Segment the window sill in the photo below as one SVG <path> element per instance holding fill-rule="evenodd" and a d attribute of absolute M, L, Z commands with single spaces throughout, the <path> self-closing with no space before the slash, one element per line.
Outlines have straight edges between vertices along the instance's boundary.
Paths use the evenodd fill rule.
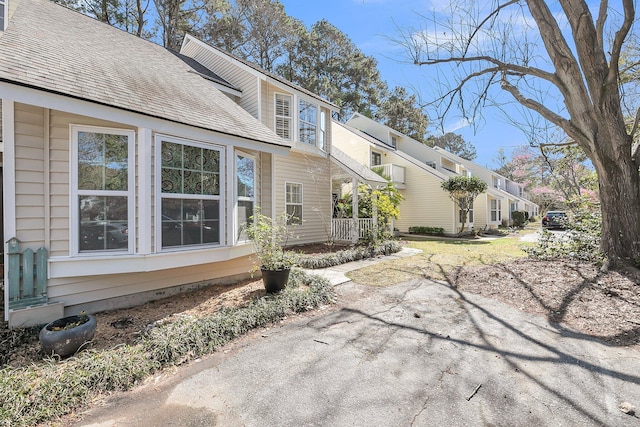
<path fill-rule="evenodd" d="M 225 261 L 250 255 L 253 251 L 251 244 L 242 244 L 232 247 L 220 247 L 208 249 L 202 249 L 141 255 L 126 255 L 121 254 L 115 255 L 102 254 L 92 257 L 84 255 L 80 257 L 53 257 L 49 259 L 49 278 L 75 277 L 118 274 L 149 272 Z"/>
<path fill-rule="evenodd" d="M 308 144 L 296 141 L 293 145 L 291 151 L 293 152 L 309 154 L 313 154 L 318 156 L 327 157 L 327 153 L 319 148 Z"/>

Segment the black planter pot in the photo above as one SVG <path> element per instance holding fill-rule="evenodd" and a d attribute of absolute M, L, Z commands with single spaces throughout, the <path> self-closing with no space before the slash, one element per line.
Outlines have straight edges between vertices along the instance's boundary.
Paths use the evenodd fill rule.
<path fill-rule="evenodd" d="M 267 293 L 273 293 L 281 291 L 286 286 L 289 277 L 290 269 L 276 270 L 271 270 L 261 269 L 263 282 Z"/>
<path fill-rule="evenodd" d="M 66 357 L 75 354 L 82 345 L 87 342 L 92 340 L 95 334 L 97 326 L 96 318 L 91 315 L 86 315 L 87 320 L 86 322 L 68 329 L 64 329 L 67 325 L 81 321 L 81 316 L 71 316 L 59 319 L 44 326 L 40 332 L 39 339 L 44 353 L 50 355 L 54 354 L 62 357 Z"/>

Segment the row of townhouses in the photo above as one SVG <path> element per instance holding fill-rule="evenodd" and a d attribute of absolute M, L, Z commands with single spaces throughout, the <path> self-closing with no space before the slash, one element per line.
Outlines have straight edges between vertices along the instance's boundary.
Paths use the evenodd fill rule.
<path fill-rule="evenodd" d="M 358 236 L 360 218 L 334 218 L 333 201 L 363 183 L 375 188 L 388 183 L 371 168 L 382 168 L 405 197 L 395 227 L 406 232 L 410 226 L 443 227 L 446 233 L 455 233 L 461 222 L 456 207 L 439 185 L 451 176 L 475 175 L 489 183 L 489 190 L 476 199 L 470 226 L 476 229 L 495 228 L 519 209 L 536 216 L 538 207 L 527 200 L 522 187 L 486 169 L 443 150 L 431 148 L 357 113 L 344 124 L 331 119 L 338 106 L 304 89 L 186 34 L 180 52 L 173 52 L 46 0 L 0 0 L 0 78 L 3 203 L 2 210 L 5 276 L 5 319 L 13 326 L 35 325 L 84 310 L 92 312 L 132 305 L 185 290 L 196 284 L 223 284 L 247 277 L 252 249 L 243 232 L 243 225 L 257 207 L 271 216 L 285 211 L 298 218 L 296 245 Z"/>

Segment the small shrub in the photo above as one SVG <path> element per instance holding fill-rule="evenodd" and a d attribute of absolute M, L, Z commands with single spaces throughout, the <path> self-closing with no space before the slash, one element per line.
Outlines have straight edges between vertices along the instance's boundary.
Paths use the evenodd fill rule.
<path fill-rule="evenodd" d="M 523 211 L 513 211 L 511 214 L 513 222 L 513 226 L 516 227 L 523 227 L 527 219 L 527 212 Z"/>
<path fill-rule="evenodd" d="M 300 254 L 297 264 L 302 268 L 315 269 L 326 268 L 350 262 L 382 255 L 386 255 L 398 252 L 402 249 L 402 245 L 396 241 L 389 240 L 378 244 L 365 246 L 360 246 L 349 249 L 342 250 L 337 252 L 318 255 L 306 255 Z"/>
<path fill-rule="evenodd" d="M 599 264 L 604 261 L 604 256 L 600 251 L 599 247 L 601 232 L 601 215 L 599 211 L 587 210 L 580 210 L 568 218 L 564 224 L 566 232 L 560 235 L 554 234 L 546 230 L 543 230 L 536 245 L 524 249 L 530 256 L 545 260 L 549 260 L 562 257 L 591 262 Z"/>
<path fill-rule="evenodd" d="M 438 227 L 416 226 L 412 227 L 409 227 L 409 230 L 408 230 L 410 234 L 433 235 L 439 236 L 444 235 L 444 228 Z"/>

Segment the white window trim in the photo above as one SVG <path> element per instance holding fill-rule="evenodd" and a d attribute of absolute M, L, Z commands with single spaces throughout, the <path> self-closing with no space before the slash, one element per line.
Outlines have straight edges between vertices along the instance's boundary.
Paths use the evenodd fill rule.
<path fill-rule="evenodd" d="M 286 181 L 284 191 L 284 197 L 285 213 L 289 205 L 294 206 L 300 206 L 301 208 L 302 218 L 299 218 L 300 223 L 294 223 L 297 224 L 302 224 L 304 220 L 304 187 L 303 183 L 298 182 Z M 301 190 L 300 193 L 302 199 L 300 203 L 291 203 L 287 202 L 287 185 L 299 185 Z"/>
<path fill-rule="evenodd" d="M 382 153 L 372 150 L 370 156 L 370 168 L 383 165 L 382 164 Z M 379 156 L 380 162 L 380 164 L 376 165 L 374 163 L 374 157 L 375 155 Z"/>
<path fill-rule="evenodd" d="M 234 159 L 234 186 L 233 190 L 234 194 L 234 207 L 233 211 L 234 233 L 234 244 L 240 244 L 248 242 L 248 239 L 239 239 L 239 229 L 240 225 L 238 221 L 238 201 L 253 201 L 254 209 L 255 210 L 258 197 L 257 179 L 258 169 L 258 165 L 257 156 L 249 154 L 248 153 L 238 150 L 234 154 L 233 161 Z M 247 158 L 252 159 L 254 163 L 254 195 L 252 198 L 239 196 L 237 190 L 237 156 L 241 156 Z"/>
<path fill-rule="evenodd" d="M 136 225 L 135 220 L 135 157 L 136 135 L 135 131 L 125 129 L 78 125 L 70 124 L 70 139 L 71 143 L 70 158 L 71 171 L 70 176 L 70 216 L 70 231 L 70 255 L 81 257 L 93 257 L 102 256 L 106 254 L 115 256 L 132 254 L 134 250 Z M 122 135 L 129 137 L 128 152 L 128 191 L 108 191 L 110 195 L 127 196 L 127 215 L 129 235 L 127 251 L 116 250 L 94 251 L 80 253 L 79 242 L 79 209 L 78 198 L 84 191 L 78 191 L 78 132 L 86 132 Z M 96 194 L 101 192 L 92 191 L 87 193 Z"/>
<path fill-rule="evenodd" d="M 155 207 L 154 211 L 155 219 L 154 223 L 155 233 L 155 251 L 158 253 L 164 253 L 188 251 L 217 248 L 226 245 L 226 212 L 225 203 L 226 185 L 225 164 L 227 160 L 224 146 L 187 139 L 174 137 L 162 134 L 156 134 L 155 139 L 155 186 L 154 196 L 155 198 Z M 219 230 L 220 236 L 219 243 L 183 246 L 178 246 L 167 248 L 162 248 L 162 201 L 163 197 L 162 188 L 162 159 L 161 150 L 163 141 L 183 145 L 188 145 L 201 148 L 216 150 L 220 152 L 219 160 L 220 164 L 219 177 L 220 195 L 212 197 L 207 196 L 206 199 L 219 200 L 219 219 L 220 217 Z M 173 196 L 170 195 L 166 198 L 195 199 L 202 199 L 203 195 L 196 195 L 176 194 Z"/>
<path fill-rule="evenodd" d="M 500 223 L 502 219 L 501 217 L 502 215 L 501 199 L 491 199 L 490 204 L 490 218 L 495 211 L 496 215 L 496 219 L 490 221 Z M 495 209 L 493 206 L 493 202 L 495 202 Z"/>
<path fill-rule="evenodd" d="M 296 103 L 296 121 L 297 141 L 302 144 L 313 147 L 320 148 L 319 146 L 320 130 L 319 132 L 320 118 L 320 105 L 309 98 L 298 96 Z M 304 102 L 315 107 L 316 109 L 316 124 L 300 120 L 300 102 Z M 310 144 L 301 140 L 300 131 L 301 126 L 303 122 L 308 123 L 315 126 L 315 144 Z"/>
<path fill-rule="evenodd" d="M 8 0 L 0 0 L 0 5 L 4 5 L 4 7 L 3 12 L 4 12 L 3 16 L 1 16 L 3 24 L 0 28 L 0 31 L 6 31 L 6 29 L 8 22 L 8 16 L 9 12 L 8 11 L 9 9 Z"/>
<path fill-rule="evenodd" d="M 289 138 L 282 138 L 288 140 L 294 140 L 297 133 L 295 130 L 296 119 L 294 115 L 294 107 L 297 112 L 297 108 L 295 108 L 296 102 L 295 97 L 290 94 L 280 92 L 276 92 L 273 97 L 274 109 L 274 132 L 278 133 L 277 132 L 277 122 L 278 118 L 289 119 Z M 290 116 L 282 116 L 277 114 L 277 100 L 278 96 L 281 96 L 289 98 L 290 102 L 289 108 Z"/>

